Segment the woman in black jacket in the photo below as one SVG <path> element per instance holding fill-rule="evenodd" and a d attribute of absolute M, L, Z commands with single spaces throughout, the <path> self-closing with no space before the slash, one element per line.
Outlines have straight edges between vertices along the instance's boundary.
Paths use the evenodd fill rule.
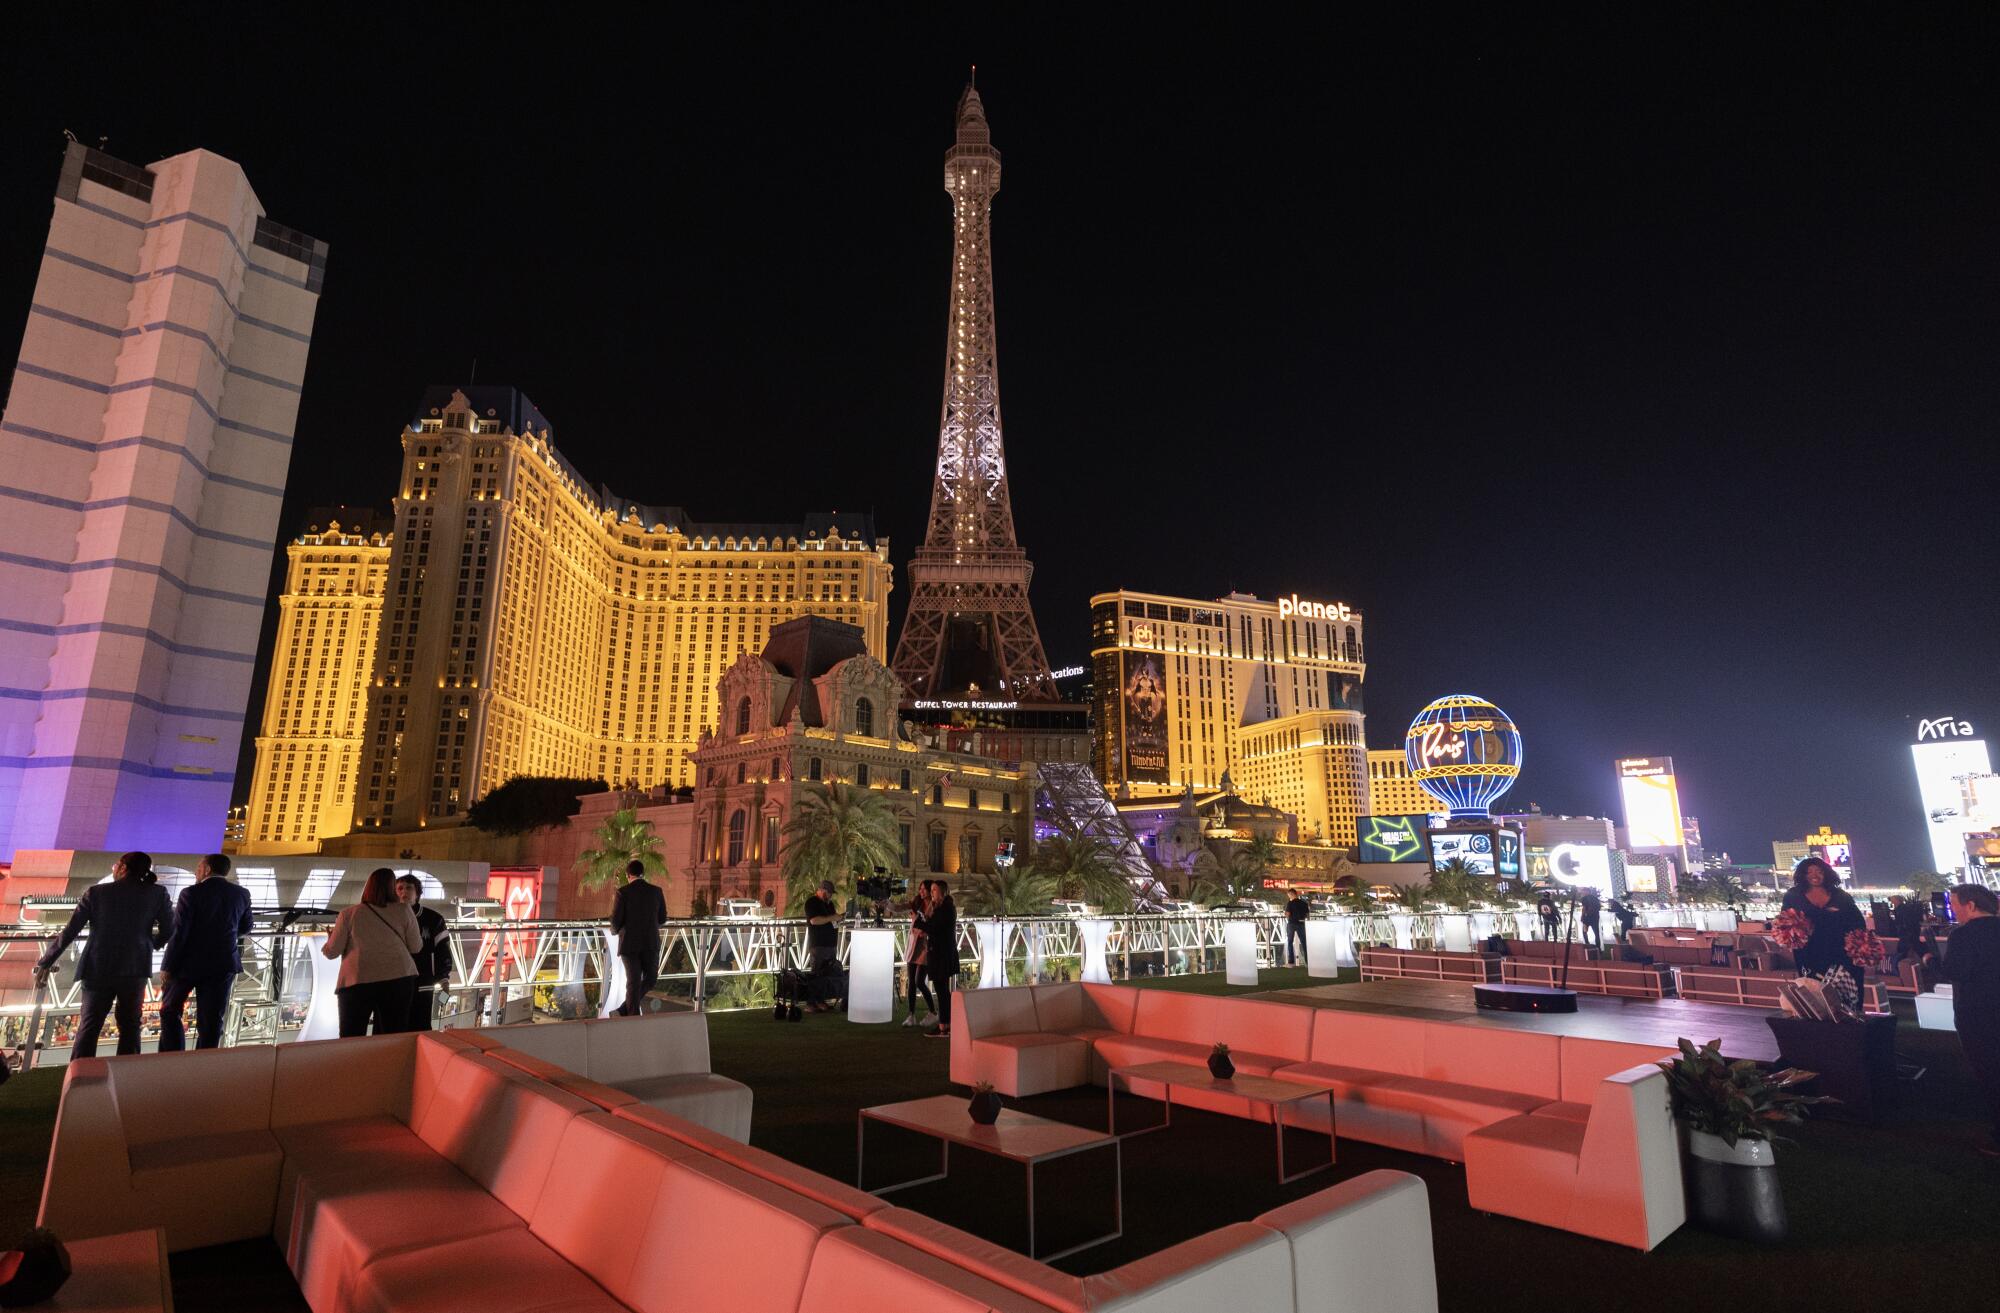
<path fill-rule="evenodd" d="M 1851 895 L 1841 888 L 1839 878 L 1830 865 L 1818 857 L 1807 857 L 1794 868 L 1794 887 L 1784 895 L 1782 910 L 1799 910 L 1811 928 L 1808 942 L 1793 953 L 1801 975 L 1819 976 L 1836 967 L 1848 974 L 1855 988 L 1854 1007 L 1861 1011 L 1864 1002 L 1862 970 L 1849 956 L 1844 939 L 1853 930 L 1866 928 L 1866 919 Z"/>
<path fill-rule="evenodd" d="M 932 1036 L 949 1038 L 951 1025 L 951 982 L 960 969 L 956 930 L 956 909 L 944 879 L 932 880 L 933 893 L 929 911 L 923 922 L 926 945 L 926 967 L 935 990 L 939 1025 L 926 1033 Z"/>
<path fill-rule="evenodd" d="M 78 977 L 82 984 L 82 1007 L 71 1058 L 93 1058 L 106 1016 L 114 1013 L 118 1029 L 117 1054 L 124 1055 L 140 1053 L 142 992 L 153 970 L 153 951 L 165 946 L 174 928 L 174 911 L 165 889 L 159 887 L 149 854 L 133 851 L 116 860 L 111 881 L 86 890 L 57 941 L 40 959 L 34 972 L 37 985 L 45 984 L 60 956 L 87 926 L 90 932 L 81 955 Z"/>

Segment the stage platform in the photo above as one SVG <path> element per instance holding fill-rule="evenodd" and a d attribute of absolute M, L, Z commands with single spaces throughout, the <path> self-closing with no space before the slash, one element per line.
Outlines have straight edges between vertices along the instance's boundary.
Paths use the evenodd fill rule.
<path fill-rule="evenodd" d="M 1254 997 L 1299 1005 L 1475 1024 L 1672 1047 L 1683 1036 L 1698 1045 L 1719 1037 L 1724 1055 L 1732 1059 L 1778 1060 L 1778 1049 L 1766 1019 L 1780 1012 L 1674 999 L 1630 999 L 1584 994 L 1579 996 L 1577 1013 L 1565 1014 L 1493 1012 L 1475 1008 L 1472 983 L 1401 979 L 1263 992 Z"/>

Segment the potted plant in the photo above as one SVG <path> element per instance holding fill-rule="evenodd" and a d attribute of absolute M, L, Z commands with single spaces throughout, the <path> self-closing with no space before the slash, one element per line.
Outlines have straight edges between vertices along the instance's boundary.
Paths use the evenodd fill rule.
<path fill-rule="evenodd" d="M 1004 1105 L 991 1082 L 981 1080 L 974 1083 L 974 1092 L 968 1104 L 968 1112 L 973 1121 L 981 1125 L 993 1125 Z"/>
<path fill-rule="evenodd" d="M 1217 1041 L 1213 1046 L 1210 1054 L 1207 1059 L 1207 1065 L 1213 1077 L 1218 1080 L 1228 1080 L 1233 1077 L 1235 1070 L 1228 1044 Z"/>
<path fill-rule="evenodd" d="M 1828 1100 L 1796 1093 L 1793 1087 L 1814 1077 L 1814 1073 L 1791 1068 L 1768 1074 L 1753 1060 L 1725 1061 L 1717 1038 L 1697 1050 L 1685 1037 L 1679 1041 L 1680 1057 L 1659 1063 L 1666 1074 L 1676 1116 L 1688 1132 L 1687 1187 L 1690 1219 L 1709 1229 L 1740 1238 L 1770 1242 L 1785 1238 L 1787 1222 L 1773 1148 L 1777 1127 L 1802 1122 L 1806 1106 Z"/>

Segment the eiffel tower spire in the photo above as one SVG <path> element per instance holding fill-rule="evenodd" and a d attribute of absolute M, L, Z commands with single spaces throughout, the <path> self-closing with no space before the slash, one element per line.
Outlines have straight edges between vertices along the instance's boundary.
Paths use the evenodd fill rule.
<path fill-rule="evenodd" d="M 998 375 L 990 230 L 991 200 L 1000 187 L 1001 165 L 978 92 L 969 82 L 957 103 L 955 143 L 945 156 L 944 183 L 953 204 L 954 250 L 937 463 L 925 540 L 910 565 L 911 603 L 892 666 L 910 698 L 935 698 L 976 692 L 995 698 L 1033 702 L 1058 698 L 1027 595 L 1033 567 L 1016 539 L 1003 439 Z"/>

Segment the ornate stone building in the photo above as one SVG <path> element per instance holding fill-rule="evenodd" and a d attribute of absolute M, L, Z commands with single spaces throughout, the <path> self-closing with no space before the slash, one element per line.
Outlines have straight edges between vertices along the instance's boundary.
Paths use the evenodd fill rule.
<path fill-rule="evenodd" d="M 742 655 L 717 683 L 717 729 L 706 733 L 690 757 L 696 781 L 685 849 L 668 848 L 670 872 L 705 898 L 748 897 L 779 907 L 784 903 L 783 832 L 802 793 L 836 783 L 882 791 L 898 824 L 900 864 L 892 874 L 918 878 L 993 872 L 996 853 L 1014 851 L 1024 861 L 1031 838 L 1033 767 L 933 747 L 925 732 L 897 720 L 902 688 L 890 670 L 869 652 L 860 628 L 812 615 L 775 626 L 761 652 Z"/>

